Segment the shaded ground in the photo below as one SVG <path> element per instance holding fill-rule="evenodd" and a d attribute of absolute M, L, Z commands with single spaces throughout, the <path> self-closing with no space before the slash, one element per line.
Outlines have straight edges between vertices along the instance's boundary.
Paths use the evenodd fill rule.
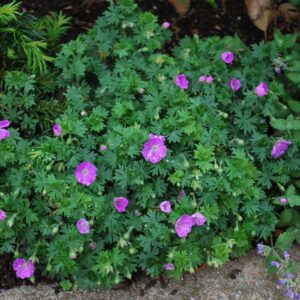
<path fill-rule="evenodd" d="M 248 16 L 244 2 L 244 0 L 216 0 L 217 5 L 217 9 L 213 9 L 205 0 L 191 0 L 191 8 L 186 16 L 179 17 L 173 7 L 169 4 L 167 0 L 135 0 L 142 10 L 147 10 L 152 12 L 158 16 L 160 22 L 169 21 L 172 23 L 172 30 L 175 34 L 174 39 L 176 41 L 184 35 L 198 34 L 204 37 L 214 35 L 220 36 L 237 34 L 248 44 L 257 42 L 263 40 L 263 33 L 253 25 Z M 65 40 L 69 40 L 74 38 L 81 32 L 83 32 L 92 27 L 97 17 L 101 15 L 108 6 L 108 0 L 22 0 L 24 9 L 38 15 L 45 15 L 50 12 L 62 10 L 65 14 L 73 17 L 73 24 Z M 276 16 L 273 23 L 281 30 L 286 33 L 292 32 L 299 29 L 299 25 L 291 24 L 280 14 Z M 287 0 L 273 0 L 273 7 L 275 11 L 281 3 L 287 2 Z M 11 2 L 11 0 L 0 0 L 0 3 L 4 3 Z M 109 0 L 115 3 L 118 0 Z"/>
<path fill-rule="evenodd" d="M 284 299 L 280 290 L 277 289 L 275 279 L 268 276 L 265 270 L 263 258 L 259 257 L 253 250 L 247 256 L 230 262 L 220 269 L 206 268 L 195 274 L 187 274 L 182 281 L 152 280 L 146 277 L 143 277 L 136 281 L 130 286 L 119 290 L 100 290 L 89 292 L 78 290 L 67 292 L 60 292 L 56 293 L 56 285 L 50 285 L 40 284 L 36 286 L 23 286 L 14 288 L 6 291 L 0 289 L 0 300 L 36 300 L 40 299 L 47 300 L 113 300 L 117 299 L 128 300 L 194 300 L 210 300 L 277 300 Z M 293 259 L 300 261 L 300 246 L 293 247 L 292 254 Z"/>

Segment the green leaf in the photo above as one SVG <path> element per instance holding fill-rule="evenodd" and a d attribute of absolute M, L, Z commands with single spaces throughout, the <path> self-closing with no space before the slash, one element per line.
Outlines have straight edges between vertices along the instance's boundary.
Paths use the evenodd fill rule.
<path fill-rule="evenodd" d="M 289 186 L 286 192 L 286 194 L 289 198 L 292 194 L 293 196 L 296 192 L 296 190 L 294 186 L 294 185 L 289 185 Z"/>
<path fill-rule="evenodd" d="M 292 245 L 296 238 L 297 232 L 299 235 L 298 230 L 291 230 L 285 232 L 280 235 L 276 243 L 276 247 L 280 248 L 282 251 L 290 249 Z"/>
<path fill-rule="evenodd" d="M 267 256 L 265 261 L 265 265 L 267 270 L 269 274 L 274 274 L 279 270 L 276 267 L 271 265 L 271 262 L 274 261 L 278 261 L 278 257 L 274 255 L 270 255 L 272 256 Z"/>
<path fill-rule="evenodd" d="M 285 49 L 291 48 L 295 43 L 297 39 L 297 34 L 288 34 L 286 35 L 282 34 L 279 30 L 276 30 L 274 36 L 276 42 L 280 48 Z"/>
<path fill-rule="evenodd" d="M 300 196 L 296 195 L 292 195 L 288 197 L 288 202 L 291 207 L 298 206 L 300 206 Z"/>
<path fill-rule="evenodd" d="M 276 129 L 281 130 L 287 130 L 286 126 L 286 122 L 287 123 L 285 119 L 275 119 L 271 120 L 271 126 Z"/>
<path fill-rule="evenodd" d="M 292 111 L 297 112 L 295 113 L 300 113 L 300 102 L 295 100 L 290 100 L 289 99 L 288 104 Z"/>
<path fill-rule="evenodd" d="M 290 72 L 286 74 L 287 78 L 293 82 L 296 83 L 300 83 L 300 73 L 296 72 Z"/>
<path fill-rule="evenodd" d="M 279 218 L 278 224 L 276 224 L 280 227 L 286 227 L 291 225 L 293 219 L 294 211 L 293 209 L 285 209 L 281 214 Z"/>
<path fill-rule="evenodd" d="M 72 286 L 72 283 L 68 280 L 64 280 L 60 282 L 60 284 L 61 288 L 65 291 L 67 291 L 71 290 Z"/>

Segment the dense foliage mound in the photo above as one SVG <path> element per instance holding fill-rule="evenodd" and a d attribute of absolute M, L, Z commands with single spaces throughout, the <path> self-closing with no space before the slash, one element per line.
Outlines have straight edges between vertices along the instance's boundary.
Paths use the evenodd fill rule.
<path fill-rule="evenodd" d="M 171 28 L 157 24 L 157 18 L 149 13 L 141 13 L 131 0 L 122 0 L 107 11 L 90 32 L 63 46 L 55 61 L 56 68 L 51 71 L 50 80 L 19 71 L 7 72 L 5 79 L 5 88 L 1 96 L 0 112 L 2 116 L 2 131 L 3 137 L 0 143 L 1 186 L 0 205 L 3 215 L 0 224 L 0 254 L 13 253 L 16 260 L 14 267 L 18 277 L 29 278 L 37 271 L 60 280 L 66 285 L 71 281 L 82 287 L 111 286 L 127 278 L 140 269 L 155 277 L 166 271 L 171 277 L 180 278 L 183 272 L 192 272 L 203 263 L 219 266 L 249 250 L 254 236 L 265 240 L 274 229 L 277 222 L 277 214 L 272 202 L 283 205 L 279 200 L 287 186 L 299 178 L 300 157 L 298 151 L 299 138 L 291 139 L 293 128 L 288 131 L 274 131 L 269 122 L 288 116 L 290 112 L 287 101 L 293 99 L 294 85 L 281 72 L 290 68 L 284 58 L 295 44 L 295 37 L 278 35 L 274 42 L 247 47 L 236 37 L 201 39 L 197 36 L 183 39 L 171 55 L 164 52 L 164 45 L 171 37 Z"/>

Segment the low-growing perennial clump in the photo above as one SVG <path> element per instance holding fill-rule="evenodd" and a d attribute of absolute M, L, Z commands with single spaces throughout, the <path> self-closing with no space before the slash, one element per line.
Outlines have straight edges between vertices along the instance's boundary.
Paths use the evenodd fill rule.
<path fill-rule="evenodd" d="M 65 287 L 71 282 L 81 287 L 89 288 L 98 286 L 111 287 L 140 270 L 155 278 L 165 271 L 171 278 L 180 278 L 183 272 L 193 272 L 204 263 L 213 266 L 221 266 L 233 257 L 242 255 L 251 248 L 251 240 L 255 237 L 265 239 L 272 233 L 278 220 L 273 201 L 279 202 L 287 185 L 299 178 L 300 157 L 298 149 L 299 139 L 295 138 L 289 143 L 290 133 L 272 130 L 269 122 L 289 113 L 285 101 L 294 97 L 291 82 L 274 71 L 273 59 L 286 55 L 290 50 L 276 41 L 247 47 L 238 37 L 184 38 L 171 54 L 165 54 L 164 45 L 171 37 L 171 24 L 159 25 L 155 16 L 147 12 L 142 13 L 131 0 L 121 0 L 118 5 L 112 5 L 89 32 L 63 46 L 55 61 L 54 80 L 52 89 L 41 88 L 41 80 L 23 72 L 12 71 L 6 74 L 0 109 L 1 116 L 0 167 L 0 254 L 9 253 L 16 259 L 13 268 L 19 278 L 32 278 L 36 268 L 44 275 L 59 279 Z M 57 104 L 51 112 L 53 118 L 45 117 L 45 111 L 40 109 L 40 104 L 45 105 L 45 98 Z"/>

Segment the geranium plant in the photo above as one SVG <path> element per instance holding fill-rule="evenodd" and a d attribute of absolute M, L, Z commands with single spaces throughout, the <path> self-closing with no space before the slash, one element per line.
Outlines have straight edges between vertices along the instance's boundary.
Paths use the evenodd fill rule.
<path fill-rule="evenodd" d="M 45 116 L 26 109 L 34 100 L 40 87 L 24 73 L 19 73 L 20 77 L 29 80 L 12 81 L 13 72 L 6 75 L 6 88 L 3 92 L 5 100 L 0 108 L 2 119 L 10 121 L 9 136 L 0 142 L 1 187 L 0 206 L 6 217 L 0 224 L 0 253 L 11 253 L 15 258 L 34 263 L 34 270 L 62 281 L 63 286 L 70 286 L 70 282 L 85 288 L 98 286 L 111 287 L 140 270 L 155 278 L 165 271 L 170 277 L 180 278 L 183 272 L 192 272 L 204 263 L 213 266 L 221 266 L 232 257 L 240 256 L 250 249 L 253 237 L 265 239 L 274 231 L 277 220 L 277 213 L 272 202 L 282 186 L 299 176 L 294 172 L 299 166 L 298 140 L 293 140 L 278 159 L 272 155 L 272 149 L 278 140 L 290 140 L 289 132 L 273 137 L 269 120 L 282 108 L 281 100 L 291 94 L 283 78 L 277 76 L 272 64 L 273 60 L 281 55 L 281 48 L 274 42 L 247 47 L 238 37 L 184 38 L 171 54 L 165 54 L 164 45 L 171 37 L 171 28 L 158 24 L 156 17 L 148 12 L 141 13 L 132 0 L 122 0 L 110 7 L 89 32 L 63 46 L 55 61 L 57 77 L 51 91 L 41 90 L 42 95 L 53 98 L 62 106 L 49 114 L 41 130 L 39 117 Z M 33 127 L 31 135 L 26 130 L 26 124 Z M 21 122 L 21 115 L 25 112 L 28 119 Z M 16 96 L 19 100 L 18 105 L 13 102 Z"/>

